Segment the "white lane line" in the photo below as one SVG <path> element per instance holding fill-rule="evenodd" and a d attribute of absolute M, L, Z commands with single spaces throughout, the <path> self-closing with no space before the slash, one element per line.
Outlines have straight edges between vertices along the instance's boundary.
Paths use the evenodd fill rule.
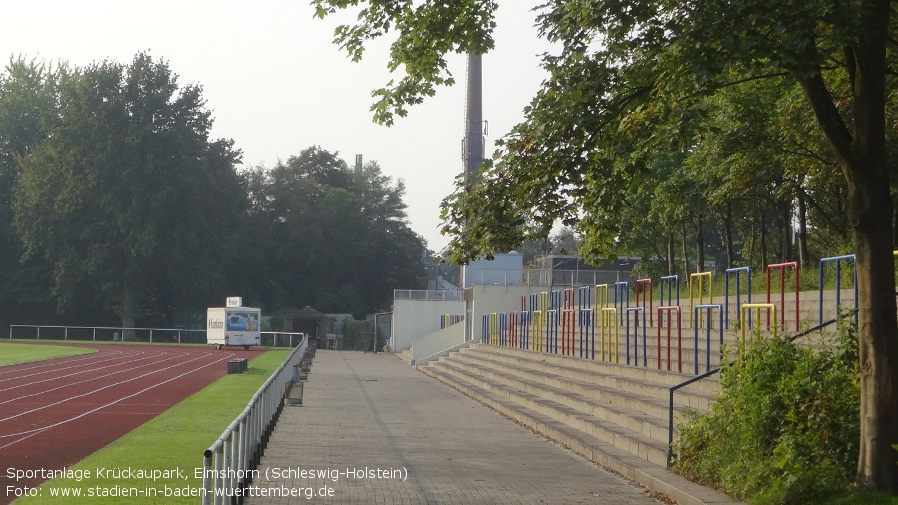
<path fill-rule="evenodd" d="M 45 370 L 29 374 L 20 375 L 13 377 L 2 379 L 0 379 L 0 382 L 5 382 L 14 381 L 26 378 L 44 375 L 55 372 L 86 367 L 92 367 L 86 370 L 83 370 L 76 373 L 84 373 L 96 369 L 91 366 L 98 364 L 109 362 L 116 362 L 124 358 L 121 356 L 114 356 L 107 359 L 98 360 L 92 363 L 86 363 L 68 367 L 63 367 L 50 370 Z M 156 353 L 152 355 L 142 351 L 127 357 L 138 356 L 146 354 L 148 355 L 139 359 L 149 359 L 166 353 Z"/>
<path fill-rule="evenodd" d="M 157 356 L 148 356 L 131 360 L 121 361 L 115 364 L 84 370 L 63 375 L 56 376 L 8 387 L 0 389 L 0 393 L 25 387 L 30 387 L 39 384 L 50 382 L 54 382 L 71 377 L 92 372 L 101 371 L 105 369 L 112 368 L 130 363 L 145 361 L 157 358 Z M 157 359 L 145 363 L 135 368 L 144 367 L 179 358 L 179 356 L 172 356 L 161 359 Z"/>
<path fill-rule="evenodd" d="M 55 367 L 59 364 L 67 365 L 70 364 L 75 364 L 74 366 L 80 366 L 76 364 L 80 361 L 85 361 L 90 364 L 99 357 L 105 358 L 111 354 L 124 354 L 123 351 L 118 351 L 104 350 L 99 352 L 86 355 L 81 355 L 65 358 L 54 358 L 50 360 L 43 360 L 39 362 L 20 364 L 14 364 L 3 367 L 0 367 L 0 376 L 11 374 L 18 374 L 24 371 L 37 370 L 47 368 Z M 115 359 L 114 355 L 109 359 Z M 106 358 L 101 361 L 107 361 Z"/>
<path fill-rule="evenodd" d="M 98 411 L 116 404 L 167 383 L 173 381 L 207 367 L 228 359 L 235 354 L 232 354 L 219 360 L 214 361 L 159 383 L 153 385 L 127 396 L 118 399 L 114 401 L 63 421 L 44 427 L 13 434 L 0 436 L 0 438 L 6 438 L 19 435 L 26 435 L 26 436 L 1 446 L 0 449 L 4 449 L 38 434 L 81 418 Z"/>
<path fill-rule="evenodd" d="M 67 383 L 61 386 L 24 395 L 6 400 L 0 401 L 0 405 L 57 391 L 66 388 L 103 379 L 115 375 L 129 372 L 175 359 L 180 357 L 170 357 L 165 359 L 143 364 L 130 368 L 119 370 L 98 376 L 89 378 L 79 381 Z M 3 392 L 46 382 L 55 382 L 62 378 L 70 376 L 62 376 L 62 377 L 47 379 L 4 389 L 0 389 L 0 392 Z M 130 362 L 125 362 L 121 364 L 126 364 Z M 105 369 L 110 367 L 101 367 Z"/>
<path fill-rule="evenodd" d="M 55 402 L 48 404 L 10 416 L 4 418 L 0 418 L 0 423 L 4 422 L 36 412 L 80 398 L 82 398 L 107 389 L 140 379 L 144 377 L 158 373 L 202 359 L 209 355 L 204 355 L 173 365 L 168 366 L 164 368 L 154 370 L 131 378 L 126 380 L 104 386 L 82 394 L 77 395 Z M 1 439 L 11 435 L 0 435 Z"/>

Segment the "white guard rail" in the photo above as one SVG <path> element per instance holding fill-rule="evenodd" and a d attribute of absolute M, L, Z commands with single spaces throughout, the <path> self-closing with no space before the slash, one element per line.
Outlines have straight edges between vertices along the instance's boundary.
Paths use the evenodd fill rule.
<path fill-rule="evenodd" d="M 266 444 L 282 409 L 287 382 L 293 379 L 294 367 L 300 363 L 308 344 L 308 339 L 304 338 L 301 342 L 255 394 L 245 409 L 204 453 L 202 505 L 229 503 L 238 494 L 240 489 L 248 485 L 260 460 Z"/>

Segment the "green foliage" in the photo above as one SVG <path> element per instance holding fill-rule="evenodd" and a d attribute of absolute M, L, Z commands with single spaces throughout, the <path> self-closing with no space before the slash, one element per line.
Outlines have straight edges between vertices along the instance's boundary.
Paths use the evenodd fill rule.
<path fill-rule="evenodd" d="M 890 284 L 872 280 L 893 278 L 895 165 L 887 156 L 898 153 L 896 62 L 898 52 L 891 50 L 898 28 L 890 0 L 768 0 L 667 2 L 655 0 L 548 0 L 536 8 L 539 33 L 560 49 L 544 56 L 543 67 L 550 73 L 519 124 L 500 143 L 496 159 L 471 181 L 460 179 L 443 205 L 444 233 L 452 235 L 448 257 L 463 263 L 546 236 L 558 220 L 581 235 L 580 253 L 588 259 L 610 256 L 631 245 L 618 240 L 638 240 L 644 256 L 673 257 L 670 246 L 662 255 L 652 234 L 671 240 L 674 232 L 694 241 L 695 258 L 701 260 L 711 225 L 724 237 L 727 266 L 736 262 L 736 246 L 742 246 L 742 258 L 756 265 L 799 258 L 808 265 L 813 250 L 820 257 L 843 251 L 852 238 L 859 255 L 859 315 L 866 351 L 877 355 L 863 383 L 867 394 L 876 389 L 878 378 L 894 377 L 898 368 L 896 314 Z M 422 2 L 426 8 L 414 9 L 412 1 L 319 0 L 319 12 L 363 4 L 359 44 L 394 27 L 402 37 L 414 37 L 422 27 L 444 28 L 441 33 L 426 33 L 427 47 L 415 64 L 437 67 L 445 51 L 469 43 L 472 35 L 489 48 L 494 2 L 469 0 Z M 886 449 L 895 441 L 896 395 L 880 395 L 884 404 L 863 419 L 864 455 L 878 460 L 858 467 L 858 482 L 871 489 L 896 492 L 898 472 L 879 472 L 893 465 L 896 455 Z M 454 30 L 455 22 L 438 23 L 434 16 L 450 11 L 471 13 L 461 23 L 484 13 L 483 31 Z M 409 95 L 392 94 L 410 105 L 429 95 L 442 78 L 423 76 Z M 801 233 L 797 254 L 792 249 L 793 202 L 798 202 Z M 629 233 L 649 216 L 649 234 Z M 877 385 L 894 393 L 893 385 Z"/>
<path fill-rule="evenodd" d="M 374 329 L 373 320 L 358 320 L 346 319 L 343 324 L 343 337 L 342 348 L 347 350 L 366 351 L 372 351 L 373 347 Z M 383 337 L 379 335 L 378 340 L 381 345 L 383 345 Z"/>
<path fill-rule="evenodd" d="M 100 294 L 102 304 L 122 317 L 124 326 L 133 327 L 135 317 L 166 310 L 169 303 L 203 303 L 211 293 L 222 290 L 223 279 L 219 267 L 233 258 L 230 236 L 244 201 L 234 167 L 239 155 L 230 141 L 208 139 L 211 119 L 198 86 L 180 87 L 167 64 L 140 53 L 127 66 L 107 60 L 77 69 L 61 69 L 54 82 L 55 109 L 45 110 L 41 122 L 45 137 L 30 145 L 17 159 L 21 172 L 13 205 L 15 226 L 24 246 L 24 258 L 42 258 L 52 266 L 54 295 L 61 310 L 72 307 L 87 285 Z"/>
<path fill-rule="evenodd" d="M 259 167 L 238 173 L 235 167 L 241 155 L 230 140 L 210 138 L 212 118 L 198 85 L 181 86 L 167 63 L 140 52 L 127 64 L 106 60 L 77 68 L 63 64 L 54 68 L 33 60 L 14 57 L 0 74 L 0 300 L 2 322 L 53 322 L 55 306 L 59 323 L 80 324 L 168 325 L 174 311 L 220 305 L 225 295 L 239 293 L 250 303 L 272 310 L 310 305 L 329 312 L 348 312 L 359 316 L 389 306 L 394 288 L 418 288 L 422 277 L 423 240 L 410 229 L 405 216 L 404 183 L 385 176 L 375 161 L 352 169 L 338 155 L 314 146 L 269 170 Z"/>
<path fill-rule="evenodd" d="M 721 369 L 721 394 L 710 412 L 703 415 L 692 414 L 686 423 L 680 425 L 676 449 L 678 453 L 677 470 L 691 479 L 722 489 L 738 498 L 754 504 L 816 504 L 832 497 L 848 495 L 853 481 L 859 447 L 859 380 L 856 330 L 845 324 L 829 347 L 815 349 L 790 342 L 787 338 L 753 339 L 737 352 L 741 356 Z"/>
<path fill-rule="evenodd" d="M 359 11 L 356 25 L 341 25 L 336 28 L 334 42 L 344 49 L 355 62 L 361 59 L 367 42 L 392 33 L 396 35 L 390 49 L 390 60 L 387 65 L 391 72 L 403 67 L 406 74 L 398 83 L 391 81 L 384 87 L 376 90 L 371 94 L 378 100 L 371 107 L 376 122 L 388 125 L 394 124 L 394 115 L 407 116 L 407 106 L 419 103 L 426 97 L 433 96 L 437 86 L 450 86 L 456 81 L 449 71 L 444 55 L 450 52 L 484 54 L 494 46 L 491 35 L 495 25 L 493 15 L 498 5 L 495 0 L 473 0 L 412 2 L 408 0 L 371 1 L 369 6 Z M 317 17 L 323 18 L 339 9 L 358 6 L 358 0 L 313 0 Z"/>
<path fill-rule="evenodd" d="M 246 183 L 250 197 L 247 238 L 240 246 L 240 256 L 258 269 L 240 269 L 233 274 L 247 295 L 269 308 L 314 306 L 318 310 L 331 313 L 351 313 L 358 317 L 387 306 L 392 299 L 392 289 L 418 287 L 423 268 L 424 242 L 407 226 L 404 200 L 404 183 L 384 175 L 376 162 L 369 162 L 360 167 L 351 167 L 336 154 L 313 145 L 269 170 L 260 166 L 246 173 Z"/>

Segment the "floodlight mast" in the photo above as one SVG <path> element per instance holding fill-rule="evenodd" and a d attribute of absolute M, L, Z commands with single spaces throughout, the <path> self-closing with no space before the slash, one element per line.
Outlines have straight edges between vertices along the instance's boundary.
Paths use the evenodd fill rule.
<path fill-rule="evenodd" d="M 469 54 L 467 67 L 465 117 L 465 136 L 462 143 L 462 154 L 465 170 L 465 184 L 469 184 L 482 163 L 484 150 L 484 125 L 482 107 L 482 57 L 478 54 Z M 462 289 L 467 287 L 466 265 L 462 265 L 460 275 L 460 284 Z"/>
<path fill-rule="evenodd" d="M 485 124 L 483 120 L 482 101 L 482 56 L 478 54 L 469 54 L 466 85 L 465 126 L 465 136 L 462 143 L 462 155 L 465 166 L 465 180 L 466 186 L 473 182 L 472 179 L 480 168 L 483 161 Z M 473 311 L 471 302 L 468 296 L 465 296 L 465 341 L 473 340 Z M 468 287 L 467 266 L 463 264 L 460 269 L 460 286 L 463 291 Z"/>

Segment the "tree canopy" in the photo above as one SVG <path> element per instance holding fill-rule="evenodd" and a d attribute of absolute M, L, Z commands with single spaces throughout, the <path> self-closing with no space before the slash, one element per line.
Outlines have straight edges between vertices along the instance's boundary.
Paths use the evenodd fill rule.
<path fill-rule="evenodd" d="M 253 243 L 262 244 L 266 272 L 252 288 L 264 300 L 278 306 L 291 299 L 329 312 L 345 312 L 361 315 L 367 310 L 387 308 L 393 289 L 403 286 L 419 286 L 422 269 L 423 240 L 408 227 L 403 199 L 405 184 L 384 175 L 376 161 L 352 168 L 336 154 L 313 146 L 267 170 L 259 166 L 250 173 L 251 219 L 253 223 Z M 272 277 L 281 279 L 276 286 L 266 285 Z"/>
<path fill-rule="evenodd" d="M 166 62 L 139 52 L 128 65 L 106 60 L 76 68 L 64 63 L 54 66 L 21 57 L 12 58 L 0 76 L 0 253 L 0 298 L 4 303 L 0 317 L 13 323 L 50 322 L 55 311 L 66 324 L 109 325 L 115 316 L 126 329 L 140 325 L 171 325 L 175 313 L 220 305 L 226 296 L 236 294 L 270 312 L 310 305 L 327 312 L 349 312 L 359 316 L 388 307 L 393 289 L 420 287 L 424 241 L 409 228 L 405 213 L 404 184 L 384 175 L 375 161 L 353 169 L 336 154 L 313 146 L 269 170 L 262 167 L 238 170 L 240 155 L 232 140 L 210 138 L 212 119 L 199 85 L 182 86 Z"/>
<path fill-rule="evenodd" d="M 25 246 L 25 256 L 43 256 L 53 267 L 55 297 L 64 308 L 78 293 L 83 282 L 96 288 L 109 308 L 121 316 L 125 327 L 134 327 L 134 322 L 163 292 L 168 303 L 183 302 L 222 289 L 223 276 L 213 267 L 231 261 L 225 239 L 234 227 L 242 195 L 233 166 L 239 155 L 228 141 L 208 139 L 211 122 L 198 86 L 178 87 L 176 77 L 165 63 L 139 53 L 128 66 L 106 60 L 81 69 L 59 69 L 56 112 L 44 118 L 45 139 L 32 146 L 19 160 L 21 175 L 14 204 L 15 224 Z"/>
<path fill-rule="evenodd" d="M 785 236 L 795 200 L 801 215 L 830 230 L 827 247 L 837 246 L 838 232 L 849 234 L 858 265 L 862 431 L 856 485 L 898 493 L 898 398 L 898 330 L 894 292 L 894 207 L 891 194 L 894 165 L 887 155 L 895 147 L 893 59 L 896 29 L 889 0 L 692 1 L 546 0 L 534 9 L 540 35 L 560 46 L 558 53 L 544 55 L 543 66 L 550 73 L 519 123 L 500 143 L 496 157 L 474 178 L 459 178 L 456 191 L 444 201 L 444 231 L 452 237 L 449 255 L 462 263 L 547 235 L 558 220 L 581 234 L 580 252 L 590 258 L 616 252 L 640 215 L 669 230 L 692 228 L 699 255 L 704 251 L 704 230 L 715 221 L 732 243 L 735 211 L 754 217 L 751 230 L 742 230 L 742 238 L 767 262 L 767 230 L 772 220 L 779 229 L 779 255 L 793 255 Z M 433 85 L 451 84 L 451 76 L 440 62 L 447 51 L 480 53 L 492 47 L 493 12 L 500 6 L 496 0 L 456 0 L 444 2 L 314 0 L 319 15 L 362 4 L 356 25 L 338 28 L 336 41 L 357 58 L 365 41 L 395 32 L 389 68 L 410 68 L 409 90 L 388 94 L 399 103 L 379 101 L 373 106 L 375 120 L 385 123 L 433 91 Z M 438 23 L 436 15 L 450 10 L 458 21 Z M 418 42 L 412 30 L 432 27 Z M 842 203 L 845 217 L 835 214 Z"/>

